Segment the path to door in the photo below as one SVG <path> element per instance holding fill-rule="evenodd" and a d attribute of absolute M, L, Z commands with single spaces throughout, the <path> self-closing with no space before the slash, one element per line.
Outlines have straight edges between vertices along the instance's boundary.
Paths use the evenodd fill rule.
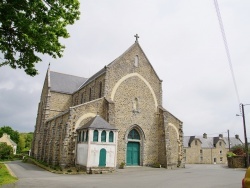
<path fill-rule="evenodd" d="M 20 180 L 14 185 L 4 186 L 2 187 L 29 188 L 27 187 L 38 188 L 44 187 L 49 188 L 54 188 L 58 187 L 63 188 L 73 187 L 76 188 L 80 187 L 89 188 L 125 188 L 129 187 L 134 188 L 174 188 L 188 187 L 197 188 L 232 188 L 241 187 L 241 181 L 245 173 L 245 169 L 229 169 L 225 166 L 217 165 L 186 165 L 185 169 L 168 170 L 161 168 L 161 169 L 146 167 L 128 167 L 124 169 L 120 169 L 113 173 L 109 174 L 87 175 L 62 175 L 50 173 L 31 164 L 23 163 L 20 161 L 9 162 L 8 165 Z"/>

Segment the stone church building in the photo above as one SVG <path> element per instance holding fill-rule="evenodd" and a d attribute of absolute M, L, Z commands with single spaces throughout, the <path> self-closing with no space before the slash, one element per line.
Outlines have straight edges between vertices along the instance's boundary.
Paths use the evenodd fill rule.
<path fill-rule="evenodd" d="M 159 164 L 163 167 L 170 169 L 183 166 L 183 133 L 182 122 L 168 111 L 162 107 L 162 81 L 158 76 L 139 44 L 138 39 L 136 34 L 136 42 L 130 47 L 120 56 L 89 78 L 80 77 L 54 72 L 48 68 L 43 87 L 39 104 L 35 128 L 32 150 L 32 156 L 37 159 L 52 165 L 64 167 L 76 166 L 77 165 L 87 169 L 100 166 L 118 168 L 122 162 L 129 166 L 149 166 L 155 164 Z"/>

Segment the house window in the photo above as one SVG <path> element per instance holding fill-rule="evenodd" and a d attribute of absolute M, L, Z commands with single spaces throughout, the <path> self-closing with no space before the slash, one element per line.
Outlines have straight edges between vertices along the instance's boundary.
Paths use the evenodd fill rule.
<path fill-rule="evenodd" d="M 128 139 L 131 139 L 140 140 L 140 136 L 137 130 L 133 129 L 129 132 Z"/>
<path fill-rule="evenodd" d="M 200 154 L 204 153 L 203 152 L 203 150 L 200 150 Z"/>
<path fill-rule="evenodd" d="M 203 162 L 203 157 L 200 157 L 200 161 Z"/>
<path fill-rule="evenodd" d="M 222 154 L 222 150 L 220 150 L 220 154 Z"/>
<path fill-rule="evenodd" d="M 98 130 L 94 130 L 93 138 L 93 142 L 98 142 Z"/>
<path fill-rule="evenodd" d="M 114 135 L 113 131 L 110 131 L 109 134 L 109 142 L 113 142 L 114 140 Z"/>
<path fill-rule="evenodd" d="M 223 143 L 219 142 L 219 146 L 222 146 L 222 144 Z"/>
<path fill-rule="evenodd" d="M 106 142 L 106 131 L 104 129 L 101 134 L 101 142 Z"/>
<path fill-rule="evenodd" d="M 99 98 L 103 97 L 102 96 L 102 82 L 100 82 L 99 87 Z"/>
<path fill-rule="evenodd" d="M 223 157 L 220 157 L 220 162 L 224 161 L 223 160 Z"/>
<path fill-rule="evenodd" d="M 198 143 L 196 139 L 195 141 L 195 145 L 198 145 Z"/>
<path fill-rule="evenodd" d="M 139 63 L 139 59 L 138 55 L 136 55 L 134 61 L 134 66 L 137 67 L 138 67 Z"/>

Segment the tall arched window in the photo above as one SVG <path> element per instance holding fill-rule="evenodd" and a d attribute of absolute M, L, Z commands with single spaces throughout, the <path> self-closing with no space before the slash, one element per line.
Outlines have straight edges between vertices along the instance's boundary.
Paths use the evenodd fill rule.
<path fill-rule="evenodd" d="M 113 131 L 110 131 L 109 134 L 109 142 L 113 142 L 114 140 L 114 135 Z"/>
<path fill-rule="evenodd" d="M 98 130 L 94 130 L 93 139 L 94 142 L 98 142 Z"/>
<path fill-rule="evenodd" d="M 139 59 L 138 55 L 136 55 L 134 61 L 135 68 L 136 67 L 138 67 L 139 63 Z"/>
<path fill-rule="evenodd" d="M 92 92 L 90 87 L 89 92 L 89 101 L 91 101 L 91 96 Z"/>
<path fill-rule="evenodd" d="M 131 139 L 140 140 L 140 136 L 137 130 L 136 129 L 132 129 L 129 133 L 128 135 L 128 139 Z"/>
<path fill-rule="evenodd" d="M 101 134 L 101 142 L 106 142 L 106 131 L 104 129 Z"/>
<path fill-rule="evenodd" d="M 102 96 L 102 82 L 100 82 L 99 87 L 99 98 L 103 97 Z"/>

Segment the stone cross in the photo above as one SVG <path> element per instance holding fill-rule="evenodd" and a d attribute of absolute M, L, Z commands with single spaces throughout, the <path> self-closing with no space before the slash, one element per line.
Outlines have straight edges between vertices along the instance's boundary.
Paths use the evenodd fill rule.
<path fill-rule="evenodd" d="M 139 35 L 137 34 L 133 36 L 137 39 L 136 40 L 135 42 L 138 42 Z"/>

